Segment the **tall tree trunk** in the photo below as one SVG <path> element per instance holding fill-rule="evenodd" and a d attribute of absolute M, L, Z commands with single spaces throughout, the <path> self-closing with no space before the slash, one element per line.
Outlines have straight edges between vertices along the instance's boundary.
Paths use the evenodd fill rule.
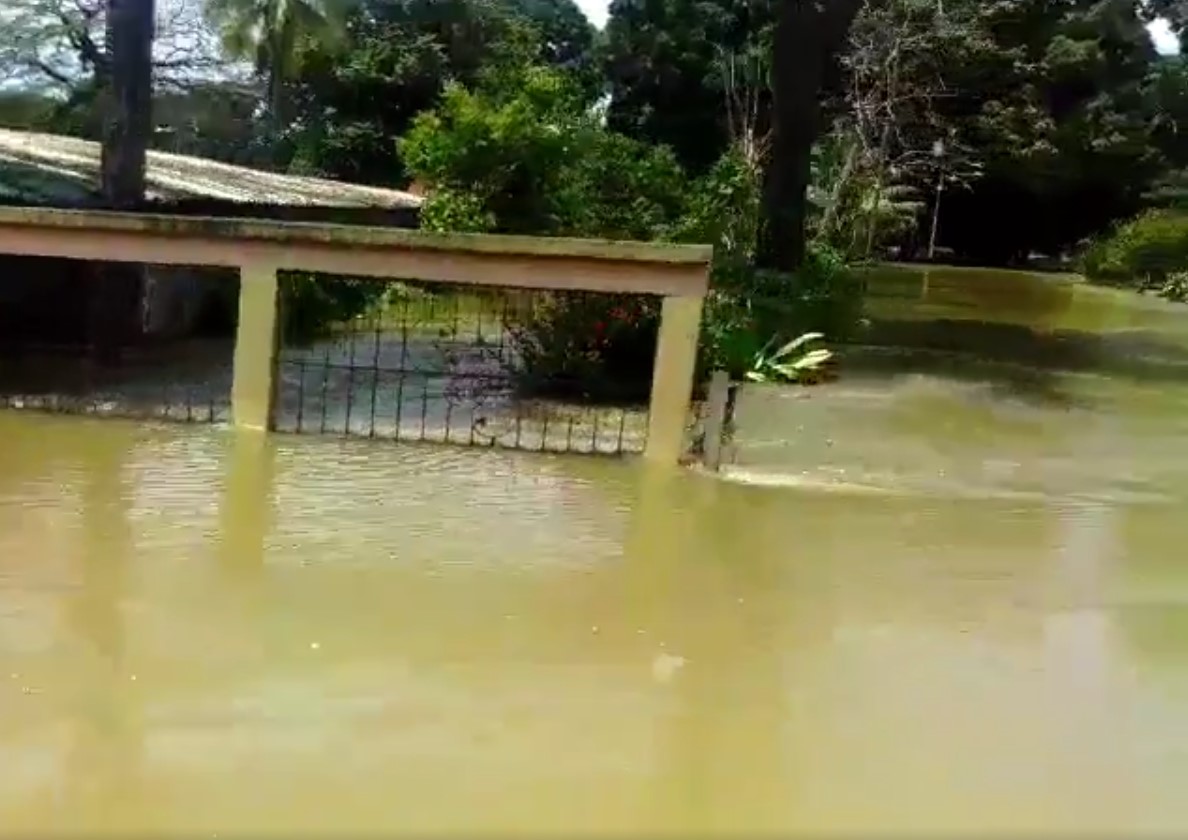
<path fill-rule="evenodd" d="M 844 44 L 852 24 L 865 0 L 779 0 L 780 6 L 773 46 L 772 77 L 772 128 L 770 154 L 764 185 L 764 222 L 761 230 L 757 261 L 760 267 L 783 271 L 794 271 L 804 259 L 806 245 L 807 193 L 810 181 L 812 148 L 821 131 L 820 99 L 827 70 Z"/>
<path fill-rule="evenodd" d="M 152 45 L 154 26 L 154 0 L 108 0 L 107 38 L 110 73 L 107 95 L 102 152 L 102 187 L 105 198 L 114 207 L 123 209 L 135 206 L 144 199 L 146 156 L 152 124 Z"/>
<path fill-rule="evenodd" d="M 100 82 L 104 118 L 101 161 L 101 186 L 105 204 L 112 209 L 131 210 L 144 200 L 147 149 L 152 126 L 152 46 L 155 16 L 154 0 L 107 0 L 106 41 L 107 63 Z M 139 334 L 143 267 L 137 264 L 111 264 L 102 267 L 91 298 L 91 321 L 94 346 L 101 359 L 109 360 L 118 355 L 119 347 Z"/>

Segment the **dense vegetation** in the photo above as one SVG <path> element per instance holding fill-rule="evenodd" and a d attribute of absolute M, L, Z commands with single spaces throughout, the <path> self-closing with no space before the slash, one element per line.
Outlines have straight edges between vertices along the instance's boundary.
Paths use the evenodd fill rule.
<path fill-rule="evenodd" d="M 1165 298 L 1181 301 L 1188 299 L 1188 210 L 1169 208 L 1149 211 L 1118 226 L 1114 231 L 1095 242 L 1086 250 L 1082 262 L 1086 274 L 1092 279 L 1154 291 Z"/>
<path fill-rule="evenodd" d="M 415 184 L 429 195 L 423 224 L 444 229 L 714 242 L 717 247 L 714 292 L 707 308 L 704 361 L 744 372 L 774 340 L 816 329 L 837 338 L 858 319 L 858 290 L 845 265 L 872 256 L 933 257 L 995 265 L 1084 254 L 1092 275 L 1165 283 L 1186 270 L 1181 205 L 1188 182 L 1188 60 L 1156 53 L 1145 25 L 1158 14 L 1182 37 L 1188 16 L 1184 0 L 613 0 L 606 31 L 595 31 L 571 0 L 157 0 L 162 7 L 199 3 L 198 16 L 158 26 L 158 42 L 186 48 L 155 51 L 155 143 L 177 150 L 260 166 L 390 186 Z M 0 69 L 11 79 L 0 99 L 0 123 L 104 137 L 118 57 L 107 52 L 108 0 L 14 0 L 0 45 Z M 656 312 L 635 300 L 559 298 L 515 327 L 534 376 L 643 383 Z"/>

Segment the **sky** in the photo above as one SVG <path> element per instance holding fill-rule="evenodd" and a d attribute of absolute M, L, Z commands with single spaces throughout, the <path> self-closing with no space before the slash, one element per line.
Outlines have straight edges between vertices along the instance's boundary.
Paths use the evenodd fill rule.
<path fill-rule="evenodd" d="M 1179 52 L 1179 43 L 1165 19 L 1153 22 L 1149 28 L 1156 48 L 1161 54 L 1174 54 Z M 583 2 L 590 2 L 590 0 L 583 0 Z"/>
<path fill-rule="evenodd" d="M 574 0 L 577 4 L 592 23 L 600 29 L 605 25 L 608 16 L 609 0 Z"/>

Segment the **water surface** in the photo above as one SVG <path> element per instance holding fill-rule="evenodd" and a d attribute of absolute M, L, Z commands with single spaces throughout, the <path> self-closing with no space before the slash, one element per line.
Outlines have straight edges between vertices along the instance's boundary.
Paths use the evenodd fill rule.
<path fill-rule="evenodd" d="M 893 278 L 875 292 L 871 346 L 847 350 L 840 382 L 809 391 L 752 391 L 743 396 L 738 459 L 723 477 L 651 474 L 629 461 L 280 436 L 265 443 L 227 431 L 0 412 L 0 824 L 13 833 L 291 834 L 429 832 L 636 834 L 795 832 L 901 836 L 909 832 L 1168 831 L 1188 828 L 1188 518 L 1188 391 L 1179 372 L 1188 337 L 1183 311 L 1044 278 L 947 275 Z"/>

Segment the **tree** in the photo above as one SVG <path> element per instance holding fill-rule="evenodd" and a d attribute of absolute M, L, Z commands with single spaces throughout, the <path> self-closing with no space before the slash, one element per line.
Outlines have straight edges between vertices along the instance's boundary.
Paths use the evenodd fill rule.
<path fill-rule="evenodd" d="M 603 80 L 595 55 L 595 30 L 577 4 L 571 0 L 504 0 L 508 13 L 516 19 L 527 23 L 532 27 L 538 47 L 536 57 L 546 66 L 558 68 L 575 78 L 586 95 L 602 94 Z"/>
<path fill-rule="evenodd" d="M 501 68 L 539 62 L 556 68 L 577 82 L 580 92 L 592 101 L 597 88 L 590 80 L 592 30 L 571 0 L 500 0 L 486 3 L 479 0 L 368 0 L 347 19 L 341 49 L 332 49 L 311 39 L 300 44 L 300 70 L 287 86 L 295 106 L 294 132 L 281 156 L 297 170 L 366 183 L 403 186 L 408 179 L 394 140 L 408 130 L 417 114 L 436 105 L 450 80 L 471 88 Z"/>
<path fill-rule="evenodd" d="M 146 157 L 152 126 L 152 46 L 154 30 L 154 0 L 108 0 L 106 23 L 107 60 L 102 67 L 101 86 L 104 97 L 104 132 L 102 144 L 101 187 L 105 199 L 114 207 L 121 208 L 136 205 L 144 199 Z"/>
<path fill-rule="evenodd" d="M 614 0 L 607 29 L 606 70 L 611 87 L 610 126 L 631 136 L 671 146 L 690 171 L 705 172 L 726 150 L 732 140 L 732 85 L 729 71 L 740 56 L 747 65 L 757 49 L 771 52 L 771 87 L 760 86 L 752 103 L 756 130 L 767 138 L 768 150 L 765 196 L 766 218 L 758 258 L 765 267 L 793 270 L 804 256 L 807 198 L 813 145 L 825 127 L 820 102 L 833 77 L 832 70 L 862 0 Z"/>
<path fill-rule="evenodd" d="M 936 102 L 938 112 L 960 143 L 976 151 L 985 169 L 973 189 L 949 196 L 940 220 L 940 240 L 966 257 L 984 263 L 1001 264 L 1024 259 L 1032 251 L 1059 253 L 1118 218 L 1133 214 L 1142 206 L 1143 195 L 1165 164 L 1155 142 L 1158 122 L 1149 89 L 1157 58 L 1144 24 L 1141 5 L 1133 0 L 1074 0 L 1064 3 L 1037 3 L 1032 0 L 1004 0 L 990 5 L 970 0 L 947 1 L 944 14 L 961 19 L 961 28 L 941 46 L 950 93 Z"/>
<path fill-rule="evenodd" d="M 804 260 L 807 238 L 808 192 L 812 171 L 812 151 L 823 130 L 821 101 L 828 73 L 846 43 L 847 36 L 864 0 L 781 0 L 773 40 L 771 138 L 763 195 L 764 218 L 756 261 L 762 268 L 779 271 L 795 271 Z"/>
<path fill-rule="evenodd" d="M 683 173 L 668 149 L 646 145 L 605 129 L 577 80 L 550 67 L 533 66 L 508 70 L 470 90 L 457 83 L 449 85 L 438 108 L 420 114 L 399 145 L 412 174 L 432 191 L 424 213 L 430 221 L 460 199 L 480 213 L 481 228 L 506 233 L 585 236 L 648 240 L 663 236 L 683 211 Z"/>
<path fill-rule="evenodd" d="M 131 209 L 144 200 L 146 158 L 152 123 L 152 50 L 154 19 L 154 0 L 108 0 L 106 15 L 106 62 L 100 66 L 98 78 L 104 121 L 101 161 L 101 188 L 105 203 L 116 209 Z M 101 361 L 114 361 L 122 344 L 137 332 L 142 288 L 142 272 L 139 266 L 113 264 L 101 267 L 99 282 L 94 283 L 91 295 L 91 327 L 97 355 Z"/>
<path fill-rule="evenodd" d="M 5 0 L 0 11 L 0 78 L 9 85 L 66 98 L 80 89 L 93 86 L 95 74 L 103 71 L 107 63 L 106 33 L 108 6 L 107 0 Z M 228 71 L 211 33 L 202 21 L 202 0 L 165 0 L 154 12 L 153 74 L 154 85 L 160 89 L 184 88 L 194 81 L 207 81 Z"/>
<path fill-rule="evenodd" d="M 100 98 L 103 77 L 109 70 L 107 35 L 107 0 L 5 0 L 0 17 L 0 78 L 14 91 L 40 98 L 45 104 L 34 123 L 23 119 L 12 125 L 101 140 L 104 132 Z M 152 51 L 152 82 L 154 90 L 163 95 L 184 95 L 192 86 L 204 86 L 219 78 L 233 84 L 237 77 L 220 54 L 214 39 L 202 20 L 199 0 L 164 0 L 156 10 Z"/>
<path fill-rule="evenodd" d="M 1155 115 L 1153 127 L 1153 140 L 1167 164 L 1168 170 L 1157 177 L 1144 199 L 1153 206 L 1172 207 L 1188 210 L 1188 57 L 1181 55 L 1160 58 L 1148 86 L 1151 109 Z"/>
<path fill-rule="evenodd" d="M 344 22 L 354 4 L 354 0 L 206 0 L 206 18 L 220 34 L 225 50 L 234 59 L 251 61 L 257 75 L 266 82 L 268 104 L 283 127 L 283 115 L 274 112 L 283 109 L 282 83 L 296 73 L 303 52 L 297 48 L 303 39 L 315 39 L 326 46 L 340 42 Z"/>
<path fill-rule="evenodd" d="M 654 240 L 671 232 L 683 211 L 689 183 L 670 152 L 607 130 L 577 78 L 553 67 L 529 66 L 501 69 L 471 90 L 455 82 L 448 87 L 438 108 L 420 115 L 399 145 L 412 174 L 431 191 L 422 213 L 423 225 L 436 229 Z M 511 307 L 508 327 L 517 352 L 512 374 L 525 392 L 601 399 L 635 398 L 647 394 L 655 348 L 657 306 L 637 295 L 556 294 L 537 297 L 530 307 Z"/>
<path fill-rule="evenodd" d="M 706 172 L 726 150 L 731 140 L 727 100 L 730 84 L 724 65 L 742 57 L 746 65 L 756 51 L 769 52 L 773 12 L 771 0 L 613 0 L 610 6 L 602 64 L 611 95 L 607 123 L 614 130 L 651 143 L 669 145 L 686 168 L 695 173 Z M 766 101 L 762 113 L 766 120 Z"/>
<path fill-rule="evenodd" d="M 839 60 L 843 83 L 831 91 L 826 110 L 833 126 L 819 139 L 815 155 L 810 200 L 815 215 L 812 234 L 848 254 L 865 257 L 892 240 L 911 251 L 916 233 L 935 220 L 945 189 L 969 186 L 982 167 L 976 151 L 961 144 L 952 125 L 943 118 L 937 105 L 952 94 L 949 84 L 951 44 L 969 37 L 963 19 L 945 12 L 938 0 L 871 0 L 857 16 Z"/>

